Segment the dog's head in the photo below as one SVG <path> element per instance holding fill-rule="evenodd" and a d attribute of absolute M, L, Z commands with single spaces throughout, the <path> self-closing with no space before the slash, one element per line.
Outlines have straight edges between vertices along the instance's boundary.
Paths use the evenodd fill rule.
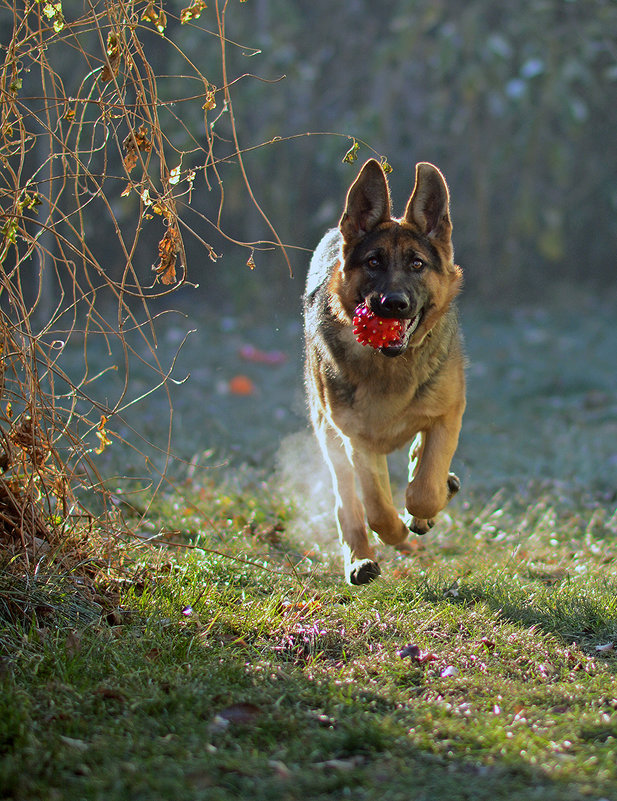
<path fill-rule="evenodd" d="M 343 262 L 338 276 L 336 290 L 346 314 L 351 317 L 357 305 L 364 302 L 377 316 L 405 320 L 400 340 L 381 350 L 385 355 L 395 356 L 404 352 L 408 346 L 418 346 L 446 310 L 462 285 L 462 272 L 453 262 L 448 188 L 441 172 L 429 163 L 417 164 L 415 185 L 403 218 L 392 219 L 389 186 L 380 163 L 371 158 L 364 166 L 347 194 L 346 208 L 338 226 L 343 238 Z"/>

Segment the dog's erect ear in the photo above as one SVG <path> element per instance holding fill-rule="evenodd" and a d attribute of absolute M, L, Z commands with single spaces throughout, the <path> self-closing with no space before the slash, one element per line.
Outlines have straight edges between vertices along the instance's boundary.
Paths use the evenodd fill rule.
<path fill-rule="evenodd" d="M 339 223 L 339 227 L 345 242 L 350 243 L 372 230 L 381 223 L 391 219 L 391 207 L 389 190 L 385 174 L 379 162 L 374 159 L 369 159 L 364 165 L 355 181 L 350 188 L 347 195 L 345 211 Z"/>
<path fill-rule="evenodd" d="M 449 211 L 449 193 L 444 177 L 438 168 L 429 163 L 424 162 L 416 165 L 416 177 L 414 189 L 408 202 L 404 217 L 406 222 L 420 229 L 421 233 L 432 238 L 443 239 L 450 239 L 452 228 Z"/>

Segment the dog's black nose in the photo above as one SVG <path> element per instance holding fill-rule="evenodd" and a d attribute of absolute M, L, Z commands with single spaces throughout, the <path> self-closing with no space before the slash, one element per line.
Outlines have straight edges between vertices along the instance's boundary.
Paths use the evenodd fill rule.
<path fill-rule="evenodd" d="M 382 313 L 398 317 L 403 317 L 409 313 L 411 309 L 410 303 L 408 297 L 403 293 L 393 293 L 395 292 L 380 296 L 380 306 Z"/>

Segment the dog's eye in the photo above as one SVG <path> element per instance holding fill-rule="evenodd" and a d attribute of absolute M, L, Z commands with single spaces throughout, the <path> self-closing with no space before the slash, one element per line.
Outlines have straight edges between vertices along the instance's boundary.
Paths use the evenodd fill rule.
<path fill-rule="evenodd" d="M 372 256 L 367 259 L 367 266 L 372 269 L 378 269 L 381 265 L 381 259 L 377 256 Z"/>
<path fill-rule="evenodd" d="M 424 261 L 418 257 L 416 257 L 412 259 L 411 263 L 411 267 L 415 270 L 421 270 L 425 265 Z"/>

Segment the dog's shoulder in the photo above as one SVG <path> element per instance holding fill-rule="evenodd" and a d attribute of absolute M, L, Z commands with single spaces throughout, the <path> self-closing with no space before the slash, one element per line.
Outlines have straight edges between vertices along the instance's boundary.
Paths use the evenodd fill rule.
<path fill-rule="evenodd" d="M 332 228 L 322 238 L 313 254 L 308 271 L 305 292 L 305 302 L 310 303 L 322 287 L 327 284 L 334 268 L 342 260 L 342 237 L 338 228 Z"/>

